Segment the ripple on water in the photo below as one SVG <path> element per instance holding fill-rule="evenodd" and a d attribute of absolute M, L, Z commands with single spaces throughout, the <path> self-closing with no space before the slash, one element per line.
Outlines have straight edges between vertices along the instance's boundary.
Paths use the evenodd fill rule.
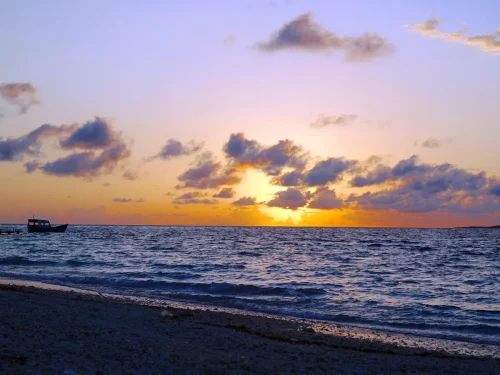
<path fill-rule="evenodd" d="M 500 238 L 500 231 L 484 233 L 472 230 L 308 228 L 133 227 L 71 226 L 64 235 L 31 236 L 6 236 L 0 239 L 0 276 L 75 285 L 145 296 L 154 294 L 168 298 L 296 316 L 385 327 L 392 330 L 410 331 L 465 340 L 500 344 L 500 293 L 498 253 Z"/>

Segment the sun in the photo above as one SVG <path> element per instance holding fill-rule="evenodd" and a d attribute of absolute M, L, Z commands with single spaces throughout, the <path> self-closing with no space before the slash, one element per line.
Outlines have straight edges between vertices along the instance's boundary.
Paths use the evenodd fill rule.
<path fill-rule="evenodd" d="M 298 225 L 301 221 L 304 210 L 295 210 L 272 207 L 261 206 L 260 209 L 262 212 L 271 216 L 277 221 L 279 225 Z"/>

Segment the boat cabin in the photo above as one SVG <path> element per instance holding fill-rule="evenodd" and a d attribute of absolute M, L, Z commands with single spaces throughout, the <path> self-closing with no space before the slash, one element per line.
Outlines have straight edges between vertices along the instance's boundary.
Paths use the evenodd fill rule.
<path fill-rule="evenodd" d="M 33 219 L 29 219 L 28 222 L 28 226 L 32 226 L 44 228 L 48 228 L 52 226 L 48 220 Z"/>

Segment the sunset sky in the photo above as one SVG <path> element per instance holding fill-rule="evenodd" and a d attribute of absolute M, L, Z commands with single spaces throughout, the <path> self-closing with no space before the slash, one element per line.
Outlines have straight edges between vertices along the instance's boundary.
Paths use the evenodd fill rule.
<path fill-rule="evenodd" d="M 376 1 L 230 0 L 112 1 L 81 0 L 7 1 L 0 4 L 0 223 L 25 223 L 33 214 L 56 223 L 203 225 L 399 226 L 431 227 L 500 224 L 500 1 Z"/>

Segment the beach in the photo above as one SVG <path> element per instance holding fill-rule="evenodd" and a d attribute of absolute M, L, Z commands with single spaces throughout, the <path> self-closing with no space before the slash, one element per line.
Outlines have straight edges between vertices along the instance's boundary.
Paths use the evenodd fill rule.
<path fill-rule="evenodd" d="M 157 303 L 55 287 L 36 287 L 16 282 L 3 281 L 0 286 L 0 374 L 219 374 L 392 374 L 498 374 L 500 367 L 498 347 L 475 344 L 457 343 L 447 340 L 430 340 L 396 334 L 392 335 L 374 331 L 298 319 L 289 319 L 202 307 L 178 307 L 167 302 Z"/>

